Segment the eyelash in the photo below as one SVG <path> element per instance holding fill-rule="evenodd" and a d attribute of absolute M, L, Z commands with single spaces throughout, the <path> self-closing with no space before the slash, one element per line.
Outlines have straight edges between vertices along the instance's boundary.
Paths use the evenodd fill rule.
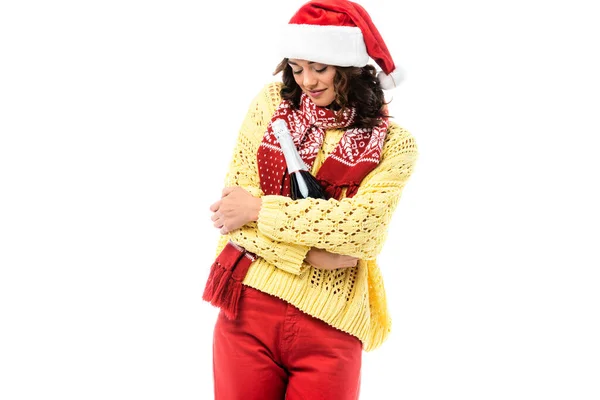
<path fill-rule="evenodd" d="M 327 68 L 327 66 L 325 67 L 320 70 L 315 70 L 315 72 L 319 73 L 323 73 Z M 293 74 L 296 75 L 300 74 L 303 71 L 301 70 L 299 71 L 293 71 Z"/>

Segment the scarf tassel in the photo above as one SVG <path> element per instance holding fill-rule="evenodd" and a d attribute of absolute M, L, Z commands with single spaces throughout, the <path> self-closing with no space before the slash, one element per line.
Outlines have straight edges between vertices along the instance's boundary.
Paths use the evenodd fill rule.
<path fill-rule="evenodd" d="M 252 263 L 256 258 L 254 254 L 247 251 L 233 242 L 229 241 L 212 265 L 203 294 L 202 299 L 219 308 L 224 312 L 225 316 L 231 320 L 236 319 L 238 311 L 239 300 L 241 296 L 242 286 L 242 282 Z"/>
<path fill-rule="evenodd" d="M 319 182 L 323 188 L 328 198 L 341 199 L 343 190 L 344 188 L 348 188 L 346 190 L 345 197 L 349 198 L 354 196 L 357 192 L 359 188 L 359 185 L 354 183 L 348 184 L 350 185 L 341 186 L 334 184 L 320 178 Z"/>

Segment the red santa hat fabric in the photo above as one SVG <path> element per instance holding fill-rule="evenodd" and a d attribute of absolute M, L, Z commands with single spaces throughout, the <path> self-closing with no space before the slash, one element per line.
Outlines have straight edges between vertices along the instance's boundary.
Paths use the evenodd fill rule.
<path fill-rule="evenodd" d="M 337 66 L 347 66 L 364 67 L 371 57 L 382 70 L 378 75 L 379 81 L 384 89 L 394 89 L 403 79 L 403 71 L 395 65 L 384 41 L 369 15 L 363 7 L 356 3 L 345 0 L 315 0 L 307 2 L 298 10 L 283 29 L 280 39 L 280 49 L 283 57 L 302 59 Z"/>

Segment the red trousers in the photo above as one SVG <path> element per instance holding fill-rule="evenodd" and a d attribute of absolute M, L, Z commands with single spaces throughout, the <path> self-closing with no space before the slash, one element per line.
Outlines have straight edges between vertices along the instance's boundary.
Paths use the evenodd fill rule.
<path fill-rule="evenodd" d="M 213 365 L 215 400 L 355 400 L 359 398 L 362 352 L 362 343 L 355 337 L 330 326 L 322 321 L 302 312 L 287 302 L 244 285 L 240 300 L 238 319 L 230 320 L 220 311 L 214 330 L 213 353 Z"/>

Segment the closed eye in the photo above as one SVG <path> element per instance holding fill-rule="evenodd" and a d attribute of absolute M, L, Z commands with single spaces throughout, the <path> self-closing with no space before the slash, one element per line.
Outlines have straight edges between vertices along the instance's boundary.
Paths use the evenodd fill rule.
<path fill-rule="evenodd" d="M 329 66 L 325 66 L 325 67 L 321 69 L 315 70 L 315 72 L 320 73 L 322 73 L 326 71 L 328 67 Z M 299 70 L 297 71 L 293 71 L 293 74 L 296 75 L 297 75 L 303 72 L 303 70 Z"/>

